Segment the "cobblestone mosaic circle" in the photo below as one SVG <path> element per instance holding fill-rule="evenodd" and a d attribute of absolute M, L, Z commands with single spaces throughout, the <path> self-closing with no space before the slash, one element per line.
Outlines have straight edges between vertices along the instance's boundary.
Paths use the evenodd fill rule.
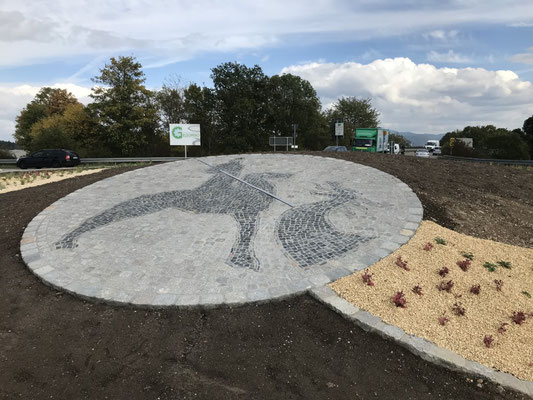
<path fill-rule="evenodd" d="M 168 163 L 133 171 L 106 179 L 69 194 L 40 213 L 26 228 L 21 244 L 21 252 L 25 262 L 45 283 L 80 296 L 110 302 L 149 306 L 236 304 L 282 297 L 323 285 L 372 264 L 404 244 L 417 228 L 422 216 L 422 205 L 408 186 L 391 176 L 375 169 L 346 161 L 322 157 L 295 155 L 257 155 L 207 157 Z"/>

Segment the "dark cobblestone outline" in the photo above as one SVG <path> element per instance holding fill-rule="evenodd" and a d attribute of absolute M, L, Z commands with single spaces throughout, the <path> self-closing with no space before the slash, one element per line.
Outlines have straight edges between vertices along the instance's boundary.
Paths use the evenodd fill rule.
<path fill-rule="evenodd" d="M 214 175 L 206 182 L 194 189 L 164 192 L 141 196 L 122 202 L 107 210 L 85 221 L 77 228 L 63 236 L 61 240 L 56 243 L 56 249 L 71 249 L 77 246 L 76 239 L 83 234 L 93 230 L 121 220 L 143 216 L 170 208 L 174 208 L 199 213 L 227 214 L 232 216 L 239 225 L 239 232 L 228 257 L 226 263 L 233 267 L 242 268 L 249 268 L 255 271 L 260 270 L 260 264 L 255 255 L 253 247 L 253 240 L 258 229 L 259 213 L 267 208 L 275 200 L 250 186 L 240 183 L 220 170 L 222 169 L 237 177 L 242 170 L 241 159 L 237 159 L 208 170 Z M 263 173 L 246 175 L 245 181 L 267 192 L 274 193 L 275 187 L 266 179 L 288 177 L 289 174 Z"/>
<path fill-rule="evenodd" d="M 365 243 L 374 238 L 373 236 L 366 236 L 338 231 L 327 219 L 327 214 L 335 208 L 351 201 L 356 201 L 358 197 L 356 191 L 342 188 L 337 182 L 327 182 L 333 190 L 317 193 L 329 197 L 327 200 L 306 204 L 286 210 L 281 216 L 277 224 L 277 231 L 278 239 L 286 256 L 302 268 L 324 264 L 329 261 L 340 257 L 347 253 L 356 249 L 360 244 Z"/>

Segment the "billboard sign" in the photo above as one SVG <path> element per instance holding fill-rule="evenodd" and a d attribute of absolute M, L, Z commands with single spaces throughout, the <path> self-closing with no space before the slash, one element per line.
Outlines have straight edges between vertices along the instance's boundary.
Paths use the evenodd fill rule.
<path fill-rule="evenodd" d="M 192 146 L 201 144 L 200 137 L 200 124 L 169 124 L 170 145 Z"/>

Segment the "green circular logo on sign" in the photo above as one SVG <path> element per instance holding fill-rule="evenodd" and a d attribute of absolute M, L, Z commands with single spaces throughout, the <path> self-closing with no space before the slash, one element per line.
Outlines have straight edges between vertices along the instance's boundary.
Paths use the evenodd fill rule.
<path fill-rule="evenodd" d="M 177 139 L 181 139 L 182 137 L 182 128 L 179 126 L 172 128 L 172 136 Z"/>

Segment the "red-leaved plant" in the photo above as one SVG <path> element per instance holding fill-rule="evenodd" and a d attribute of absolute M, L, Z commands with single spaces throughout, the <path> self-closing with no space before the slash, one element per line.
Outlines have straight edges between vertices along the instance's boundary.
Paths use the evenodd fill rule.
<path fill-rule="evenodd" d="M 462 304 L 457 302 L 453 305 L 452 309 L 455 314 L 459 316 L 461 316 L 465 315 L 466 311 L 466 309 L 461 305 Z"/>
<path fill-rule="evenodd" d="M 503 323 L 502 323 L 498 329 L 498 333 L 501 334 L 505 333 L 507 331 L 507 327 L 509 324 L 505 322 Z"/>
<path fill-rule="evenodd" d="M 502 291 L 503 285 L 505 283 L 501 280 L 494 280 L 494 282 L 496 286 L 496 290 L 498 291 Z"/>
<path fill-rule="evenodd" d="M 422 287 L 419 285 L 417 285 L 412 288 L 412 292 L 416 294 L 421 296 L 423 295 L 422 291 Z"/>
<path fill-rule="evenodd" d="M 450 293 L 454 285 L 454 281 L 450 280 L 446 282 L 445 281 L 441 281 L 437 287 L 438 290 L 443 291 Z"/>
<path fill-rule="evenodd" d="M 365 270 L 364 275 L 363 273 L 362 278 L 363 282 L 369 286 L 374 286 L 374 282 L 372 280 L 372 274 L 369 273 L 368 270 Z"/>
<path fill-rule="evenodd" d="M 525 313 L 521 311 L 516 311 L 518 312 L 513 312 L 513 314 L 511 318 L 513 322 L 519 325 L 520 325 L 525 321 L 526 317 Z"/>
<path fill-rule="evenodd" d="M 494 337 L 491 335 L 485 335 L 483 341 L 486 347 L 488 348 L 492 347 L 492 344 L 494 340 Z"/>
<path fill-rule="evenodd" d="M 479 284 L 475 284 L 477 285 L 473 285 L 470 289 L 470 292 L 476 295 L 478 295 L 480 292 L 480 286 Z"/>
<path fill-rule="evenodd" d="M 445 277 L 449 272 L 449 269 L 446 267 L 441 268 L 438 272 L 438 273 L 441 277 Z"/>
<path fill-rule="evenodd" d="M 434 246 L 433 247 L 432 243 L 428 242 L 424 247 L 425 252 L 426 251 L 430 251 Z"/>
<path fill-rule="evenodd" d="M 462 270 L 466 272 L 469 269 L 471 262 L 469 259 L 464 259 L 466 260 L 461 260 L 456 262 L 456 263 Z"/>
<path fill-rule="evenodd" d="M 402 268 L 407 271 L 411 270 L 407 267 L 407 261 L 402 260 L 401 256 L 398 256 L 396 260 L 395 264 L 401 268 Z"/>
<path fill-rule="evenodd" d="M 446 324 L 449 320 L 444 314 L 438 318 L 438 321 L 441 326 L 447 325 Z"/>
<path fill-rule="evenodd" d="M 396 307 L 406 308 L 406 304 L 407 302 L 404 295 L 403 291 L 398 291 L 392 298 L 393 303 L 397 306 Z"/>

